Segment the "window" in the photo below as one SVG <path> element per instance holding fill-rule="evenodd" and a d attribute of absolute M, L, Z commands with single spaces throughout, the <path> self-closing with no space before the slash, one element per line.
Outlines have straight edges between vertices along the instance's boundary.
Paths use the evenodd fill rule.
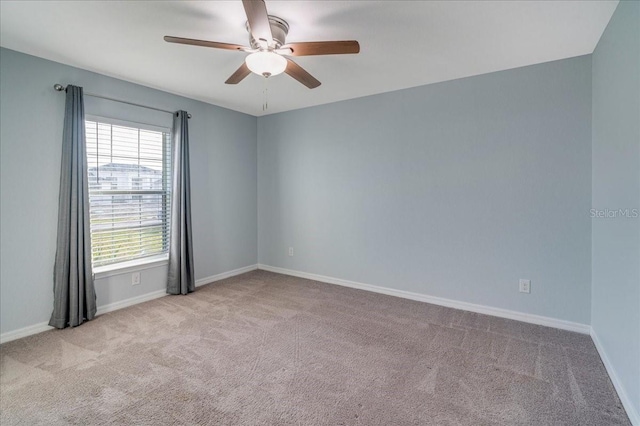
<path fill-rule="evenodd" d="M 112 123 L 107 119 L 86 120 L 86 136 L 88 167 L 92 253 L 92 266 L 97 267 L 168 253 L 170 198 L 170 134 L 168 130 L 140 128 L 133 124 Z"/>

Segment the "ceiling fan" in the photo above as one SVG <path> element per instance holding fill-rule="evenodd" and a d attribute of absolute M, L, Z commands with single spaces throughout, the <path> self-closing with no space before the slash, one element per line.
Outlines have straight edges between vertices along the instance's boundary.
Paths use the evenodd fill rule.
<path fill-rule="evenodd" d="M 359 53 L 360 49 L 359 43 L 355 40 L 339 41 L 328 41 L 285 43 L 289 28 L 288 23 L 281 18 L 267 14 L 266 6 L 264 0 L 242 0 L 247 18 L 246 28 L 249 33 L 250 46 L 244 46 L 232 44 L 169 36 L 163 38 L 167 42 L 239 51 L 250 53 L 243 64 L 226 80 L 225 84 L 237 84 L 252 72 L 267 78 L 284 72 L 310 89 L 318 87 L 321 83 L 287 56 L 303 56 Z"/>

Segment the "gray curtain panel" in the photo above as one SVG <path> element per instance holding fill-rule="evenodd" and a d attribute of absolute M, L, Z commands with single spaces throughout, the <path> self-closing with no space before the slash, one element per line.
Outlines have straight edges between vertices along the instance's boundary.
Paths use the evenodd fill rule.
<path fill-rule="evenodd" d="M 54 308 L 49 324 L 57 328 L 74 327 L 94 318 L 96 311 L 96 297 L 92 272 L 87 163 L 85 139 L 85 119 L 82 87 L 70 86 L 66 90 L 66 101 L 62 147 L 62 153 L 57 236 L 57 246 L 54 269 Z"/>
<path fill-rule="evenodd" d="M 188 115 L 186 111 L 179 111 L 174 115 L 172 149 L 172 182 L 171 205 L 170 243 L 167 294 L 186 294 L 195 290 L 195 285 L 192 240 L 192 228 L 190 202 L 190 177 L 188 123 Z"/>

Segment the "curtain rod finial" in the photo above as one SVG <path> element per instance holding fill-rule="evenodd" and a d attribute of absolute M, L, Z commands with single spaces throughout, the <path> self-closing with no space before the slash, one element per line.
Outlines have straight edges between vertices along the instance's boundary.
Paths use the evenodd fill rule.
<path fill-rule="evenodd" d="M 65 87 L 60 84 L 54 84 L 54 86 L 53 86 L 56 91 L 64 91 L 65 89 Z"/>

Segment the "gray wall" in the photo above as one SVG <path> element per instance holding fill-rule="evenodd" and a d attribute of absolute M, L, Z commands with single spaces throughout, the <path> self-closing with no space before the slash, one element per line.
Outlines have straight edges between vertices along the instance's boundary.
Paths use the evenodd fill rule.
<path fill-rule="evenodd" d="M 593 55 L 593 88 L 592 207 L 599 210 L 640 209 L 640 2 L 620 2 Z M 592 306 L 592 327 L 636 411 L 636 421 L 640 422 L 640 306 L 640 218 L 593 218 L 592 223 L 592 275 L 593 283 Z"/>
<path fill-rule="evenodd" d="M 1 128 L 0 141 L 0 187 L 1 191 L 0 230 L 1 235 L 0 258 L 0 333 L 48 321 L 52 308 L 52 272 L 55 249 L 62 127 L 64 111 L 64 95 L 51 89 L 54 83 L 75 84 L 84 87 L 86 91 L 172 110 L 184 109 L 193 114 L 190 124 L 193 223 L 196 278 L 203 278 L 253 264 L 257 261 L 257 229 L 256 220 L 257 175 L 256 118 L 251 116 L 5 49 L 0 49 Z M 166 267 L 142 270 L 141 285 L 132 288 L 129 273 L 96 281 L 98 307 L 165 288 Z M 88 113 L 171 127 L 171 115 L 104 101 L 87 98 L 86 109 Z"/>
<path fill-rule="evenodd" d="M 582 323 L 590 324 L 591 266 L 591 57 L 585 56 L 258 118 L 258 261 L 263 264 Z M 518 278 L 532 279 L 531 295 L 518 293 Z M 294 247 L 295 256 L 287 256 L 288 246 Z"/>

